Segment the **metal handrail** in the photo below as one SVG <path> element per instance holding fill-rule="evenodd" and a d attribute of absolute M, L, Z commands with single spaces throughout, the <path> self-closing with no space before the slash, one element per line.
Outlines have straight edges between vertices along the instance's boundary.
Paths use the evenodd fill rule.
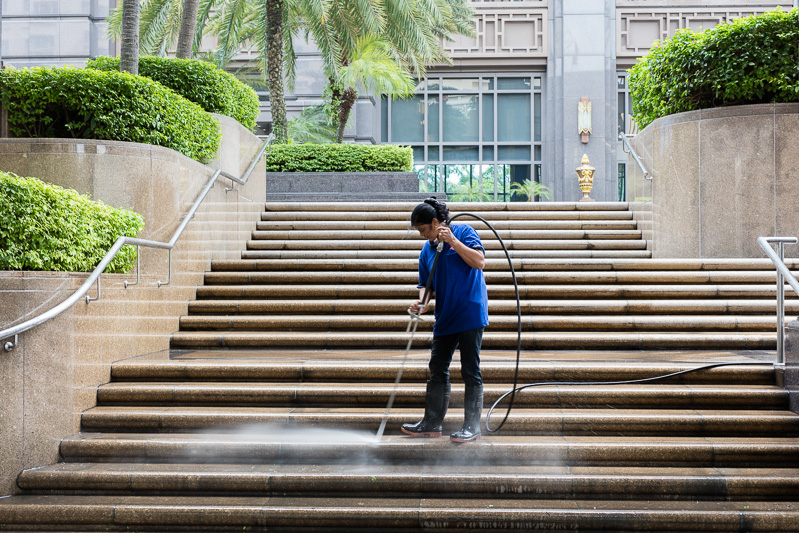
<path fill-rule="evenodd" d="M 631 145 L 628 136 L 620 132 L 619 138 L 623 143 L 623 151 L 630 154 L 633 158 L 642 172 L 644 178 L 648 180 L 652 180 L 652 177 L 643 165 L 640 159 Z M 624 148 L 626 145 L 626 151 Z"/>
<path fill-rule="evenodd" d="M 784 244 L 796 244 L 799 240 L 795 237 L 758 237 L 757 242 L 775 265 L 777 270 L 777 364 L 781 365 L 785 365 L 784 342 L 784 324 L 785 320 L 784 299 L 784 285 L 786 280 L 799 296 L 799 282 L 786 266 L 784 262 Z M 772 248 L 771 243 L 777 243 L 777 252 Z"/>
<path fill-rule="evenodd" d="M 169 250 L 169 277 L 167 282 L 157 281 L 158 287 L 169 284 L 171 280 L 172 260 L 172 250 L 176 243 L 217 180 L 222 177 L 240 184 L 246 184 L 257 163 L 273 139 L 274 135 L 270 134 L 263 143 L 255 157 L 242 178 L 230 175 L 220 169 L 215 172 L 191 207 L 172 237 L 168 242 L 163 242 L 120 236 L 81 286 L 70 296 L 58 305 L 35 317 L 10 328 L 0 331 L 0 339 L 14 338 L 13 342 L 5 341 L 3 347 L 6 352 L 13 350 L 18 345 L 18 335 L 43 323 L 57 316 L 73 305 L 84 296 L 87 303 L 100 299 L 101 290 L 100 285 L 100 276 L 124 245 L 144 246 Z M 96 281 L 98 291 L 96 299 L 88 296 L 88 291 Z M 125 287 L 139 283 L 140 275 L 137 256 L 137 279 L 136 283 L 125 282 Z M 233 189 L 226 187 L 226 192 Z"/>

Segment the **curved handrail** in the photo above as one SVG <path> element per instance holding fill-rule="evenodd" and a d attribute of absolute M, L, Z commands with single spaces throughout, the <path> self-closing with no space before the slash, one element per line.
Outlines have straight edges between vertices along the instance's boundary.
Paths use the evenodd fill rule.
<path fill-rule="evenodd" d="M 265 140 L 242 178 L 238 178 L 218 169 L 208 182 L 169 241 L 164 242 L 141 239 L 125 236 L 120 236 L 108 251 L 83 284 L 70 296 L 58 305 L 39 315 L 15 326 L 0 331 L 0 339 L 6 339 L 14 337 L 14 342 L 6 341 L 3 346 L 5 351 L 10 351 L 17 346 L 19 334 L 35 327 L 59 315 L 85 296 L 87 303 L 100 298 L 100 276 L 119 251 L 125 245 L 132 245 L 166 249 L 170 251 L 170 280 L 171 278 L 171 252 L 176 243 L 219 177 L 223 177 L 240 184 L 246 184 L 257 163 L 273 139 L 271 133 Z M 98 298 L 91 298 L 87 295 L 90 288 L 96 281 L 98 285 Z M 165 283 L 159 281 L 158 286 L 167 285 L 169 281 Z"/>
<path fill-rule="evenodd" d="M 644 178 L 648 180 L 652 180 L 652 176 L 650 176 L 648 171 L 646 170 L 641 161 L 629 141 L 628 136 L 620 132 L 619 136 L 619 140 L 621 140 L 626 148 L 625 152 L 630 154 L 633 158 L 642 172 Z"/>
<path fill-rule="evenodd" d="M 784 365 L 785 361 L 784 348 L 784 324 L 785 320 L 784 301 L 784 284 L 786 280 L 799 296 L 799 282 L 787 267 L 784 262 L 784 244 L 796 244 L 799 240 L 795 237 L 760 237 L 756 240 L 760 246 L 775 265 L 777 270 L 777 352 L 778 364 Z M 776 252 L 770 245 L 775 242 L 778 246 Z"/>

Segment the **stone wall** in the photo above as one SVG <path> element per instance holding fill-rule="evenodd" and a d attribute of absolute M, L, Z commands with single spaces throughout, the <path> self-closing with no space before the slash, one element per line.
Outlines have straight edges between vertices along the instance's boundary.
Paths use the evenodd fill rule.
<path fill-rule="evenodd" d="M 187 301 L 193 299 L 212 258 L 238 257 L 263 208 L 265 166 L 262 158 L 247 185 L 226 192 L 230 180 L 219 180 L 173 250 L 173 276 L 170 284 L 159 288 L 156 281 L 168 279 L 168 252 L 142 248 L 142 283 L 125 289 L 122 281 L 136 281 L 135 273 L 101 275 L 102 299 L 88 304 L 82 301 L 54 319 L 20 335 L 17 348 L 0 354 L 0 496 L 16 491 L 15 479 L 21 470 L 58 461 L 59 439 L 79 431 L 80 413 L 96 404 L 97 386 L 109 380 L 110 362 L 168 348 L 170 334 L 178 329 L 179 316 L 187 314 Z M 57 139 L 0 139 L 0 169 L 75 188 L 111 205 L 133 209 L 145 215 L 146 226 L 140 237 L 167 242 L 216 167 L 241 176 L 262 142 L 228 117 L 216 116 L 223 128 L 223 140 L 218 159 L 207 167 L 168 149 L 131 143 Z M 0 330 L 24 321 L 57 305 L 78 288 L 87 277 L 82 273 L 0 271 Z M 96 287 L 88 294 L 96 296 Z"/>
<path fill-rule="evenodd" d="M 628 165 L 631 170 L 627 196 L 638 219 L 651 227 L 651 247 L 655 258 L 709 258 L 764 257 L 755 240 L 761 236 L 799 236 L 799 191 L 793 182 L 795 170 L 799 165 L 799 103 L 724 107 L 677 114 L 658 119 L 644 129 L 631 142 L 653 179 L 647 182 L 633 162 Z M 788 247 L 787 256 L 798 256 L 799 250 Z"/>
<path fill-rule="evenodd" d="M 421 201 L 432 193 L 419 193 L 419 178 L 415 172 L 363 172 L 351 173 L 329 172 L 268 172 L 266 176 L 266 200 L 279 202 L 284 201 L 292 202 L 301 201 L 317 202 L 322 201 Z M 440 199 L 444 193 L 436 193 Z"/>

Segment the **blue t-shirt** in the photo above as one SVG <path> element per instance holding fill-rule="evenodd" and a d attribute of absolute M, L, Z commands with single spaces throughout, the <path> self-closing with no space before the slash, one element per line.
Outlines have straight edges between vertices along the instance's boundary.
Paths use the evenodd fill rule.
<path fill-rule="evenodd" d="M 447 335 L 488 326 L 487 293 L 483 271 L 469 266 L 449 245 L 445 244 L 434 273 L 431 290 L 435 292 L 435 316 L 434 335 Z M 437 249 L 427 241 L 419 256 L 419 288 L 425 288 Z M 484 250 L 477 232 L 469 225 L 454 225 L 449 227 L 455 237 L 469 248 Z"/>

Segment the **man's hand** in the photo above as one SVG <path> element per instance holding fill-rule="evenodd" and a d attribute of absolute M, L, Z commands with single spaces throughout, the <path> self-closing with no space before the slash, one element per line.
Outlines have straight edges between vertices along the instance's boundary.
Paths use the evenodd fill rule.
<path fill-rule="evenodd" d="M 413 303 L 408 309 L 408 313 L 412 315 L 418 315 L 426 313 L 428 309 L 428 304 L 422 306 L 420 300 Z"/>

